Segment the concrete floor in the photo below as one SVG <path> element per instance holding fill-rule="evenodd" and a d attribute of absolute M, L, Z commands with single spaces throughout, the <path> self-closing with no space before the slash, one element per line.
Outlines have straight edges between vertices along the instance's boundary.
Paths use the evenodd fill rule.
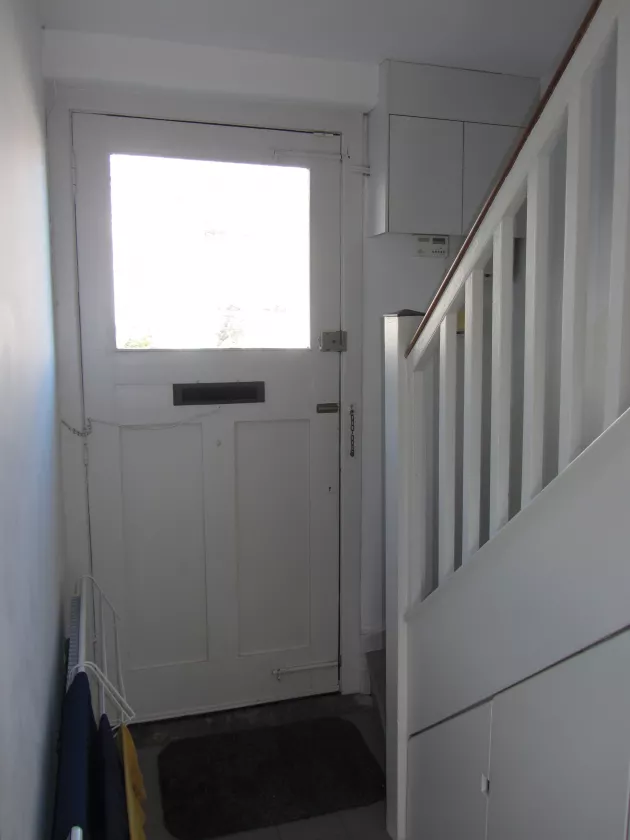
<path fill-rule="evenodd" d="M 147 840 L 175 840 L 163 825 L 157 761 L 160 752 L 170 741 L 221 732 L 234 731 L 321 717 L 340 717 L 353 723 L 361 733 L 368 747 L 383 769 L 385 748 L 383 730 L 378 713 L 371 697 L 328 695 L 323 697 L 310 698 L 168 721 L 133 725 L 132 732 L 136 745 L 148 795 L 146 832 Z M 389 840 L 385 828 L 385 806 L 383 801 L 367 807 L 345 811 L 274 827 L 231 835 L 229 840 Z"/>

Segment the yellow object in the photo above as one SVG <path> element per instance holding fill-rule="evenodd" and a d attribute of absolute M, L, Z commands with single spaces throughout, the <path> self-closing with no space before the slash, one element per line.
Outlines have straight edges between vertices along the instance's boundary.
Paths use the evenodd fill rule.
<path fill-rule="evenodd" d="M 142 773 L 140 769 L 136 749 L 131 735 L 126 725 L 121 725 L 119 731 L 119 747 L 122 757 L 124 769 L 125 788 L 130 836 L 131 840 L 146 840 L 144 828 L 146 817 L 142 804 L 147 800 Z"/>

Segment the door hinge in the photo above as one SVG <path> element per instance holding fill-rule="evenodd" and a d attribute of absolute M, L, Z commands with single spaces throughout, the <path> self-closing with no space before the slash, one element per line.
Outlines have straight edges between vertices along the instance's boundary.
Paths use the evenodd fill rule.
<path fill-rule="evenodd" d="M 349 412 L 350 418 L 350 457 L 354 458 L 356 450 L 355 447 L 356 417 L 355 405 L 351 403 Z"/>
<path fill-rule="evenodd" d="M 319 349 L 323 352 L 343 352 L 347 351 L 347 331 L 343 330 L 338 331 L 322 332 L 319 339 Z"/>
<path fill-rule="evenodd" d="M 77 189 L 77 176 L 76 155 L 74 149 L 72 149 L 71 154 L 71 169 L 72 187 L 73 195 L 77 196 L 76 195 Z"/>

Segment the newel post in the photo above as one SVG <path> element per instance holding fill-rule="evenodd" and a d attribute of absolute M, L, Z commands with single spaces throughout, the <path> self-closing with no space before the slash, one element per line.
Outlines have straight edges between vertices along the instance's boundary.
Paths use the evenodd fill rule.
<path fill-rule="evenodd" d="M 420 320 L 419 315 L 393 315 L 384 317 L 384 411 L 385 443 L 385 556 L 386 660 L 386 770 L 387 792 L 387 829 L 393 840 L 406 840 L 407 753 L 408 737 L 408 689 L 407 632 L 405 618 L 409 595 L 410 519 L 411 477 L 413 464 L 411 387 L 412 375 L 410 363 L 405 358 L 405 350 Z"/>

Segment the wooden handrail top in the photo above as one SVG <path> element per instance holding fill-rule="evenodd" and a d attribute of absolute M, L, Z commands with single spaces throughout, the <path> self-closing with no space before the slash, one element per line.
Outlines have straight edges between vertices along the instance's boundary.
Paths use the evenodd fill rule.
<path fill-rule="evenodd" d="M 477 217 L 427 309 L 426 314 L 414 334 L 405 352 L 405 359 L 409 356 L 438 303 L 449 285 L 502 186 L 513 168 L 520 153 L 540 118 L 564 73 L 591 24 L 603 0 L 593 0 L 569 47 L 554 74 L 543 96 L 537 106 L 521 138 L 509 159 L 501 176 L 491 191 Z"/>

